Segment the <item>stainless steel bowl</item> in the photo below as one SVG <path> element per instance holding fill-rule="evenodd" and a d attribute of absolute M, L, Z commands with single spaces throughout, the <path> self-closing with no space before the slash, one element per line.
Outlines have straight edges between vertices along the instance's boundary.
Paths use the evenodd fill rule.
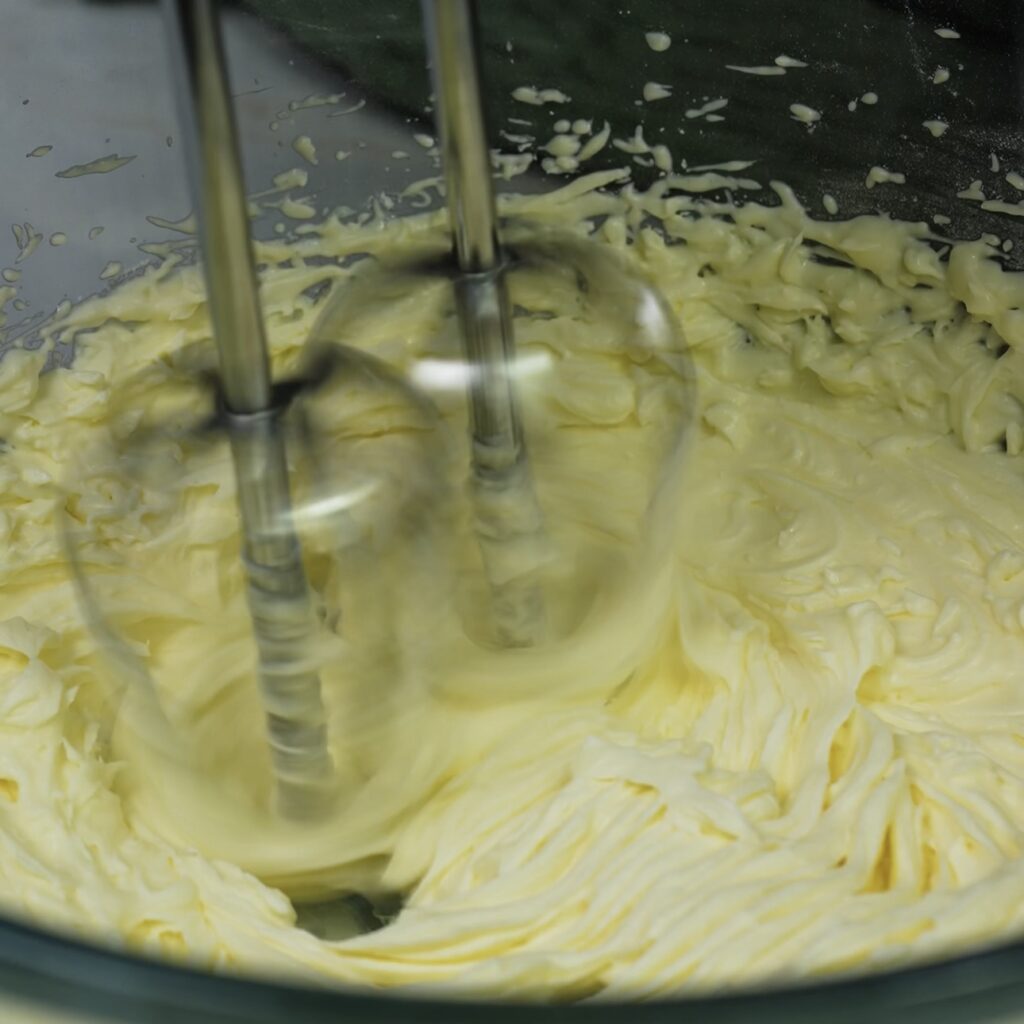
<path fill-rule="evenodd" d="M 498 132 L 524 111 L 509 95 L 522 83 L 558 87 L 572 97 L 574 115 L 607 119 L 621 136 L 641 122 L 650 141 L 664 141 L 695 165 L 740 158 L 756 160 L 755 178 L 786 181 L 819 217 L 825 192 L 836 198 L 839 218 L 878 212 L 932 222 L 943 235 L 970 239 L 988 231 L 1014 243 L 1005 262 L 1015 267 L 1024 253 L 1024 222 L 955 196 L 977 179 L 989 197 L 1017 201 L 1002 178 L 1024 150 L 1024 7 L 1016 0 L 771 0 L 615 0 L 523 0 L 515 4 L 483 5 L 493 144 L 510 147 Z M 9 300 L 0 348 L 36 344 L 39 325 L 63 303 L 109 289 L 150 257 L 140 246 L 182 237 L 165 226 L 189 213 L 158 11 L 153 3 L 110 0 L 0 0 L 5 145 L 0 152 L 4 220 L 18 228 L 4 236 L 0 264 L 23 271 Z M 0 920 L 0 1019 L 14 1021 L 234 1022 L 443 1021 L 576 1019 L 582 1022 L 739 1021 L 972 1021 L 1024 1019 L 1024 942 L 898 972 L 638 1006 L 531 1007 L 391 996 L 200 973 L 88 944 L 12 920 Z M 273 176 L 303 162 L 290 144 L 300 134 L 313 138 L 320 156 L 307 188 L 322 213 L 342 205 L 356 209 L 436 170 L 412 134 L 432 131 L 417 5 L 397 0 L 361 5 L 319 0 L 254 0 L 226 11 L 229 53 L 250 190 L 270 188 Z M 644 42 L 644 30 L 668 30 L 674 45 L 658 64 L 657 78 L 673 85 L 672 99 L 640 108 L 635 103 L 654 57 Z M 808 62 L 803 75 L 759 77 L 730 71 L 727 65 L 769 64 L 780 53 Z M 729 98 L 728 117 L 721 123 L 686 117 L 685 111 L 717 96 Z M 873 164 L 906 173 L 900 188 L 868 189 L 864 179 Z M 812 104 L 825 115 L 812 132 L 788 115 L 790 103 Z M 114 153 L 132 160 L 110 173 L 78 173 L 72 169 Z M 531 171 L 509 183 L 511 189 L 538 190 L 557 185 L 558 178 Z M 257 234 L 289 232 L 296 223 L 271 211 L 257 220 Z M 937 117 L 958 129 L 933 139 L 921 123 Z M 936 67 L 947 66 L 956 80 L 942 91 L 930 83 Z M 610 149 L 586 169 L 621 163 L 622 154 Z M 955 26 L 962 36 L 953 48 L 934 29 Z M 538 122 L 554 122 L 559 110 L 528 108 Z M 36 250 L 18 262 L 19 249 L 38 233 Z M 880 97 L 876 106 L 859 99 L 870 91 Z M 767 190 L 747 197 L 773 201 Z"/>

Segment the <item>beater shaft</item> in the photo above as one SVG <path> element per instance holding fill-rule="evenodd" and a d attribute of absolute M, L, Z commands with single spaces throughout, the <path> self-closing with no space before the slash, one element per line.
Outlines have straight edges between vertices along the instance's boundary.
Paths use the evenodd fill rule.
<path fill-rule="evenodd" d="M 542 518 L 533 487 L 514 383 L 514 338 L 491 180 L 491 165 L 481 94 L 475 14 L 471 0 L 422 0 L 430 56 L 452 234 L 458 271 L 455 282 L 456 307 L 470 376 L 469 393 L 473 471 L 472 481 L 477 532 L 492 598 L 495 638 L 505 646 L 530 646 L 543 640 L 544 614 L 542 595 L 533 573 L 542 545 Z"/>
<path fill-rule="evenodd" d="M 233 455 L 248 588 L 248 599 L 258 653 L 260 685 L 266 714 L 280 813 L 296 818 L 316 815 L 326 797 L 332 769 L 319 676 L 314 664 L 314 618 L 298 540 L 293 527 L 285 441 L 274 400 L 268 352 L 255 273 L 243 181 L 214 0 L 164 0 L 194 196 L 198 211 L 203 260 L 213 332 L 219 354 L 224 419 Z"/>

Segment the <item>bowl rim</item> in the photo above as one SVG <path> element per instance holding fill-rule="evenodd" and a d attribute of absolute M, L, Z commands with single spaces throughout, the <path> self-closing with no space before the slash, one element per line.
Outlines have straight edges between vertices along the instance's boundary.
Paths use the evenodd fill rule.
<path fill-rule="evenodd" d="M 690 1015 L 702 1022 L 779 1022 L 862 1021 L 870 1017 L 872 1024 L 928 1018 L 930 1024 L 949 1021 L 983 1021 L 1024 1006 L 1024 939 L 885 972 L 799 981 L 783 980 L 774 985 L 644 1002 L 613 1000 L 571 1004 L 464 999 L 446 992 L 447 998 L 382 990 L 331 987 L 293 980 L 207 972 L 131 952 L 124 952 L 0 917 L 0 1011 L 6 997 L 84 1018 L 127 1024 L 278 1024 L 283 1021 L 301 1021 L 305 1024 L 338 1024 L 342 1021 L 419 1022 L 521 1024 L 568 1019 L 586 1024 L 623 1024 L 641 1019 L 649 1024 L 660 1024 Z"/>

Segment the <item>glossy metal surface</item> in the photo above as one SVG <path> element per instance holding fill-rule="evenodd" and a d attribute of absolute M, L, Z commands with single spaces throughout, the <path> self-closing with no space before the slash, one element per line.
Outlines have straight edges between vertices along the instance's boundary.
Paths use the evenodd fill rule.
<path fill-rule="evenodd" d="M 537 586 L 528 579 L 507 577 L 500 567 L 502 549 L 532 536 L 539 539 L 543 524 L 531 482 L 519 409 L 513 384 L 514 340 L 491 182 L 491 164 L 482 99 L 475 13 L 471 0 L 424 0 L 423 11 L 435 91 L 447 200 L 458 270 L 455 286 L 456 302 L 467 361 L 472 368 L 469 391 L 472 430 L 473 490 L 483 558 L 490 581 L 494 638 L 502 646 L 531 646 L 544 637 L 543 598 Z"/>
<path fill-rule="evenodd" d="M 312 657 L 314 622 L 298 539 L 293 528 L 284 437 L 273 400 L 269 361 L 250 241 L 247 207 L 217 17 L 212 0 L 168 0 L 164 3 L 178 85 L 194 192 L 199 210 L 203 262 L 214 334 L 220 358 L 223 419 L 231 442 L 248 580 L 248 598 L 259 659 L 259 674 L 276 781 L 278 810 L 287 817 L 303 818 L 318 814 L 327 796 L 331 767 L 320 682 Z"/>

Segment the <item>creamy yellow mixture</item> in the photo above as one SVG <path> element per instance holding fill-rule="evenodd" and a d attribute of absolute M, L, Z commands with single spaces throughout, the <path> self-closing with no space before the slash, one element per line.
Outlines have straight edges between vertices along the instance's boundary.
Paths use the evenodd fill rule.
<path fill-rule="evenodd" d="M 1024 279 L 1000 269 L 987 242 L 946 246 L 923 227 L 870 217 L 833 225 L 811 222 L 783 188 L 779 208 L 717 206 L 674 191 L 671 176 L 646 194 L 596 192 L 607 174 L 513 206 L 541 222 L 571 226 L 604 214 L 596 238 L 636 260 L 676 311 L 697 367 L 697 416 L 678 512 L 671 590 L 641 616 L 657 635 L 631 672 L 613 657 L 634 635 L 610 635 L 562 689 L 503 678 L 492 693 L 466 692 L 443 678 L 348 696 L 340 717 L 363 722 L 376 743 L 356 748 L 352 805 L 338 821 L 296 840 L 294 831 L 247 832 L 247 817 L 215 830 L 194 793 L 185 812 L 168 791 L 178 777 L 110 714 L 112 680 L 76 604 L 58 524 L 63 508 L 125 559 L 153 533 L 160 509 L 111 492 L 84 455 L 136 429 L 117 393 L 132 380 L 136 405 L 151 411 L 180 350 L 209 336 L 198 275 L 171 262 L 71 311 L 55 328 L 78 339 L 74 367 L 40 374 L 46 352 L 12 352 L 0 364 L 0 531 L 0 898 L 6 911 L 42 924 L 219 969 L 289 973 L 345 983 L 494 995 L 643 997 L 904 963 L 1019 934 L 1024 923 L 1024 492 L 1020 455 L 1024 446 Z M 288 366 L 320 311 L 308 286 L 348 273 L 305 264 L 305 257 L 409 248 L 444 231 L 435 215 L 382 228 L 328 225 L 296 247 L 267 246 L 264 294 L 277 361 Z M 217 701 L 194 691 L 188 667 L 219 655 L 167 627 L 143 653 L 182 668 L 171 714 L 229 767 L 262 747 L 256 698 L 227 685 Z M 297 928 L 290 901 L 274 884 L 297 896 L 379 888 L 407 894 L 402 914 L 382 930 L 332 944 Z M 580 445 L 579 487 L 608 494 L 625 471 L 615 441 Z M 207 563 L 235 564 L 230 519 L 205 518 L 186 539 Z M 611 417 L 602 396 L 621 396 L 613 381 L 597 379 L 592 434 L 627 430 L 634 411 Z M 396 304 L 388 331 L 410 339 L 430 328 L 414 303 Z M 217 478 L 193 452 L 194 502 L 218 507 Z M 579 331 L 569 311 L 550 330 Z"/>

